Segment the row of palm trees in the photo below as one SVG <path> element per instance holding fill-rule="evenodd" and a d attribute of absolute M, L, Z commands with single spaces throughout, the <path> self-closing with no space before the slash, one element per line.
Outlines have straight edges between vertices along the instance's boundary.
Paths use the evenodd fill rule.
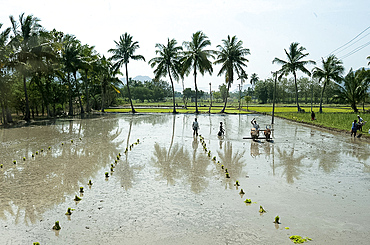
<path fill-rule="evenodd" d="M 173 99 L 173 113 L 176 113 L 175 101 L 174 80 L 178 81 L 188 75 L 193 71 L 195 91 L 195 97 L 196 113 L 199 113 L 197 100 L 198 94 L 197 76 L 198 72 L 202 75 L 206 73 L 211 75 L 213 71 L 212 63 L 209 59 L 217 57 L 213 64 L 220 64 L 222 65 L 218 75 L 225 74 L 229 92 L 230 86 L 234 80 L 234 72 L 239 76 L 245 73 L 246 62 L 249 61 L 244 57 L 250 53 L 249 50 L 243 47 L 243 42 L 235 36 L 222 40 L 223 45 L 217 45 L 218 51 L 211 50 L 206 48 L 212 44 L 204 32 L 198 31 L 192 35 L 191 41 L 185 41 L 183 44 L 184 48 L 178 45 L 175 39 L 168 39 L 166 44 L 157 43 L 155 52 L 157 56 L 149 60 L 149 65 L 153 68 L 156 79 L 168 76 L 171 83 Z M 113 53 L 112 60 L 117 62 L 114 65 L 117 69 L 125 64 L 126 80 L 128 77 L 127 64 L 129 63 L 129 59 L 146 61 L 142 55 L 134 55 L 135 50 L 139 48 L 138 42 L 132 40 L 132 36 L 126 33 L 120 37 L 119 42 L 115 41 L 116 45 L 116 49 L 110 49 L 109 52 Z M 129 91 L 128 80 L 126 81 L 132 112 L 135 112 Z M 223 108 L 221 112 L 225 111 L 227 100 L 226 100 Z"/>
<path fill-rule="evenodd" d="M 116 47 L 107 51 L 113 55 L 108 58 L 101 56 L 95 51 L 93 46 L 84 45 L 72 35 L 66 35 L 55 30 L 48 32 L 43 29 L 38 18 L 28 15 L 21 14 L 18 22 L 10 15 L 11 27 L 0 33 L 0 96 L 4 95 L 9 83 L 9 78 L 16 73 L 22 75 L 25 105 L 25 120 L 30 121 L 30 109 L 27 88 L 30 83 L 34 84 L 39 90 L 48 115 L 52 115 L 49 106 L 52 104 L 55 112 L 56 94 L 64 94 L 68 101 L 69 116 L 74 114 L 73 106 L 76 99 L 81 112 L 90 111 L 89 99 L 93 88 L 99 86 L 101 91 L 101 108 L 103 112 L 106 101 L 107 89 L 111 88 L 120 94 L 116 86 L 120 83 L 125 84 L 116 77 L 121 74 L 120 69 L 124 66 L 128 96 L 132 112 L 136 112 L 132 102 L 129 84 L 128 64 L 130 60 L 145 60 L 144 56 L 135 53 L 140 47 L 138 41 L 134 41 L 133 37 L 127 33 L 121 35 L 119 41 L 114 41 Z M 245 80 L 248 76 L 245 71 L 248 60 L 246 56 L 250 54 L 250 50 L 243 47 L 243 42 L 234 36 L 222 40 L 222 44 L 216 46 L 217 50 L 210 50 L 211 42 L 201 30 L 192 34 L 190 41 L 186 41 L 180 46 L 175 39 L 168 39 L 166 44 L 156 44 L 155 57 L 149 60 L 149 65 L 153 68 L 156 80 L 168 76 L 171 83 L 173 99 L 173 113 L 176 113 L 175 100 L 174 82 L 192 74 L 194 78 L 196 113 L 199 113 L 197 100 L 198 96 L 198 84 L 197 79 L 199 72 L 202 76 L 207 73 L 213 75 L 213 65 L 220 65 L 218 76 L 224 75 L 228 94 L 231 84 L 237 79 Z M 301 111 L 298 101 L 297 72 L 300 71 L 319 80 L 323 84 L 321 94 L 323 95 L 326 85 L 331 81 L 337 82 L 341 79 L 344 69 L 341 61 L 333 55 L 322 59 L 322 68 L 316 67 L 310 72 L 305 66 L 316 62 L 310 60 L 303 60 L 310 54 L 305 52 L 305 48 L 295 42 L 290 45 L 289 50 L 285 50 L 287 61 L 276 57 L 272 62 L 282 66 L 278 71 L 279 78 L 293 73 L 296 93 L 297 110 Z M 7 109 L 6 98 L 2 102 L 0 98 L 3 114 Z M 251 77 L 251 84 L 258 82 L 258 76 L 254 73 Z M 221 111 L 225 112 L 227 98 Z M 322 97 L 321 95 L 320 108 L 322 113 Z M 66 102 L 59 95 L 58 99 Z M 56 80 L 61 82 L 56 85 Z"/>
<path fill-rule="evenodd" d="M 334 55 L 332 54 L 322 59 L 322 67 L 314 67 L 311 72 L 305 66 L 311 64 L 316 64 L 316 62 L 311 60 L 303 60 L 310 54 L 305 52 L 305 48 L 301 46 L 296 42 L 290 44 L 289 50 L 284 49 L 288 60 L 283 60 L 276 57 L 271 63 L 276 63 L 281 65 L 281 68 L 277 72 L 279 75 L 279 80 L 282 76 L 286 76 L 291 73 L 293 74 L 296 93 L 296 100 L 298 112 L 302 111 L 299 105 L 298 100 L 297 71 L 300 71 L 313 78 L 317 78 L 322 85 L 319 113 L 322 113 L 322 106 L 324 91 L 329 82 L 335 82 L 339 87 L 339 96 L 343 96 L 351 103 L 351 107 L 357 112 L 356 103 L 360 100 L 366 98 L 368 89 L 370 85 L 370 76 L 368 73 L 364 77 L 360 78 L 351 69 L 345 80 L 343 76 L 344 70 L 343 62 Z M 344 80 L 344 86 L 339 85 Z M 366 58 L 370 60 L 370 56 Z M 346 93 L 350 93 L 347 96 Z"/>

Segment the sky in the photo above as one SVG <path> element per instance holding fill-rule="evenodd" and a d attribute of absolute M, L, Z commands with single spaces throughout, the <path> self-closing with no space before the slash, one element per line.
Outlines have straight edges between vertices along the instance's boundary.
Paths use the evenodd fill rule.
<path fill-rule="evenodd" d="M 75 36 L 84 44 L 93 45 L 98 53 L 107 57 L 111 55 L 108 50 L 115 47 L 114 40 L 118 41 L 121 35 L 126 32 L 132 36 L 134 41 L 138 41 L 140 48 L 134 53 L 143 55 L 146 61 L 129 61 L 129 77 L 144 76 L 154 77 L 152 68 L 148 65 L 148 61 L 155 57 L 155 43 L 167 44 L 167 39 L 175 38 L 180 46 L 185 41 L 190 41 L 193 33 L 200 31 L 207 35 L 212 44 L 210 48 L 215 50 L 228 35 L 235 36 L 243 42 L 243 47 L 250 49 L 250 55 L 245 56 L 248 60 L 246 71 L 250 79 L 252 73 L 256 73 L 261 80 L 272 77 L 271 73 L 281 68 L 278 64 L 271 64 L 275 56 L 286 61 L 286 55 L 284 49 L 288 49 L 291 43 L 296 42 L 306 48 L 307 58 L 317 62 L 316 66 L 321 66 L 321 60 L 332 53 L 342 60 L 347 73 L 351 67 L 355 70 L 361 67 L 369 67 L 366 57 L 370 55 L 370 5 L 368 0 L 225 0 L 189 0 L 185 1 L 171 0 L 115 0 L 107 1 L 65 0 L 61 1 L 49 0 L 0 0 L 0 23 L 4 23 L 0 31 L 10 26 L 9 16 L 13 15 L 17 21 L 20 14 L 33 15 L 41 20 L 40 24 L 47 30 L 55 29 Z M 225 80 L 225 75 L 217 76 L 221 66 L 213 66 L 213 75 L 197 76 L 198 89 L 208 92 L 211 87 L 215 91 Z M 185 87 L 194 89 L 194 79 L 192 75 L 184 79 Z M 236 91 L 241 80 L 235 80 L 230 91 Z M 182 84 L 180 80 L 175 86 L 176 91 L 182 91 Z M 310 70 L 316 65 L 311 65 L 306 67 Z M 247 88 L 248 80 L 242 89 Z M 306 76 L 299 72 L 297 76 Z M 168 76 L 164 80 L 169 81 Z"/>

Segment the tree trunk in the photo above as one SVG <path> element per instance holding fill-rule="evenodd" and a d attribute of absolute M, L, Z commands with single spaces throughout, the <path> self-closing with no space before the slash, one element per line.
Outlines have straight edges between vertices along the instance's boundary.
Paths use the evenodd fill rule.
<path fill-rule="evenodd" d="M 197 76 L 196 69 L 196 65 L 194 65 L 194 75 L 195 91 L 195 101 L 196 109 L 195 113 L 197 114 L 199 113 L 198 108 L 197 98 L 198 96 L 198 91 L 196 78 Z"/>
<path fill-rule="evenodd" d="M 171 83 L 172 88 L 173 102 L 173 113 L 177 113 L 176 110 L 175 101 L 175 97 L 174 86 L 173 82 L 169 68 L 167 69 L 168 71 L 169 76 Z"/>
<path fill-rule="evenodd" d="M 323 98 L 324 90 L 326 86 L 326 82 L 325 80 L 321 93 L 320 104 L 319 113 L 322 113 L 322 108 Z"/>
<path fill-rule="evenodd" d="M 295 85 L 296 97 L 297 108 L 298 112 L 301 112 L 301 109 L 299 105 L 298 96 L 298 88 L 297 83 L 296 74 L 297 73 L 293 72 Z"/>
<path fill-rule="evenodd" d="M 128 70 L 127 63 L 125 63 L 126 77 L 127 87 L 128 91 L 128 95 L 132 111 L 132 113 L 136 113 L 135 109 L 134 109 L 132 101 L 131 96 L 129 85 Z"/>
<path fill-rule="evenodd" d="M 25 119 L 28 123 L 30 120 L 30 114 L 29 101 L 27 91 L 26 76 L 23 76 L 23 83 L 25 95 L 25 116 L 24 121 Z"/>
<path fill-rule="evenodd" d="M 67 77 L 69 88 L 69 111 L 68 116 L 73 116 L 73 111 L 72 96 L 72 84 L 70 80 L 70 74 L 68 71 Z"/>

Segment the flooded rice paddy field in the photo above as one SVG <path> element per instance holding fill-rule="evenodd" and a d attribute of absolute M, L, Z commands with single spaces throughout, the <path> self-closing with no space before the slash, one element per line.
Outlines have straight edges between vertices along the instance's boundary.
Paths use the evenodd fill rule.
<path fill-rule="evenodd" d="M 197 115 L 203 141 L 198 137 L 193 138 L 191 125 L 196 115 L 108 115 L 86 119 L 59 120 L 50 124 L 0 130 L 0 187 L 0 244 L 31 244 L 36 241 L 42 244 L 293 244 L 289 237 L 294 234 L 313 239 L 306 244 L 368 244 L 370 229 L 370 144 L 360 139 L 353 139 L 347 135 L 328 132 L 275 118 L 273 142 L 255 142 L 242 138 L 250 134 L 251 120 L 254 116 L 262 127 L 270 123 L 272 117 L 256 115 Z M 226 134 L 222 139 L 217 136 L 220 121 L 224 124 Z M 58 220 L 62 230 L 56 231 L 51 229 Z M 280 224 L 273 223 L 277 214 L 280 218 Z M 260 205 L 268 212 L 259 214 Z M 65 215 L 68 208 L 72 208 L 72 215 Z M 75 196 L 81 197 L 81 201 L 74 201 Z M 244 203 L 245 199 L 251 199 L 251 204 Z M 225 168 L 231 178 L 226 178 Z M 245 194 L 238 194 L 242 188 Z M 240 186 L 234 186 L 237 180 Z M 88 185 L 89 179 L 94 184 Z"/>

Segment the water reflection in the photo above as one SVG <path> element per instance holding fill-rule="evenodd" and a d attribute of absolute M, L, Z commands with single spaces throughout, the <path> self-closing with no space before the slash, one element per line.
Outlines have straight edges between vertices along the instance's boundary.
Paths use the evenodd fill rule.
<path fill-rule="evenodd" d="M 11 146 L 5 151 L 1 149 L 5 162 L 12 162 L 12 159 L 19 159 L 17 164 L 6 164 L 3 169 L 0 178 L 1 187 L 0 192 L 0 219 L 6 219 L 7 215 L 15 216 L 15 223 L 23 222 L 26 224 L 35 223 L 47 209 L 65 201 L 67 196 L 78 194 L 79 187 L 86 184 L 99 169 L 114 159 L 116 150 L 121 142 L 116 140 L 121 132 L 117 127 L 117 120 L 100 119 L 95 121 L 79 120 L 74 120 L 59 122 L 52 126 L 38 126 L 31 129 L 29 127 L 3 130 L 2 144 Z M 13 142 L 12 139 L 22 140 L 18 144 Z M 27 156 L 25 161 L 20 160 L 23 156 Z M 39 150 L 39 155 L 34 153 Z M 35 157 L 31 157 L 33 153 Z"/>
<path fill-rule="evenodd" d="M 289 184 L 294 183 L 294 179 L 298 180 L 300 175 L 303 171 L 300 169 L 305 166 L 300 162 L 306 157 L 302 155 L 298 157 L 294 156 L 294 147 L 288 151 L 286 149 L 282 150 L 278 146 L 277 151 L 278 155 L 277 155 L 280 161 L 278 162 L 280 163 L 275 166 L 277 168 L 283 168 L 282 176 L 286 175 L 286 179 Z"/>
<path fill-rule="evenodd" d="M 226 141 L 223 148 L 223 151 L 217 150 L 218 156 L 222 165 L 224 165 L 228 172 L 230 177 L 226 182 L 225 187 L 230 189 L 234 187 L 233 183 L 234 184 L 237 179 L 241 177 L 242 170 L 246 165 L 244 156 L 245 152 L 245 150 L 239 152 L 239 150 L 233 153 L 233 149 L 232 144 L 230 141 Z M 226 173 L 222 173 L 223 176 Z"/>

